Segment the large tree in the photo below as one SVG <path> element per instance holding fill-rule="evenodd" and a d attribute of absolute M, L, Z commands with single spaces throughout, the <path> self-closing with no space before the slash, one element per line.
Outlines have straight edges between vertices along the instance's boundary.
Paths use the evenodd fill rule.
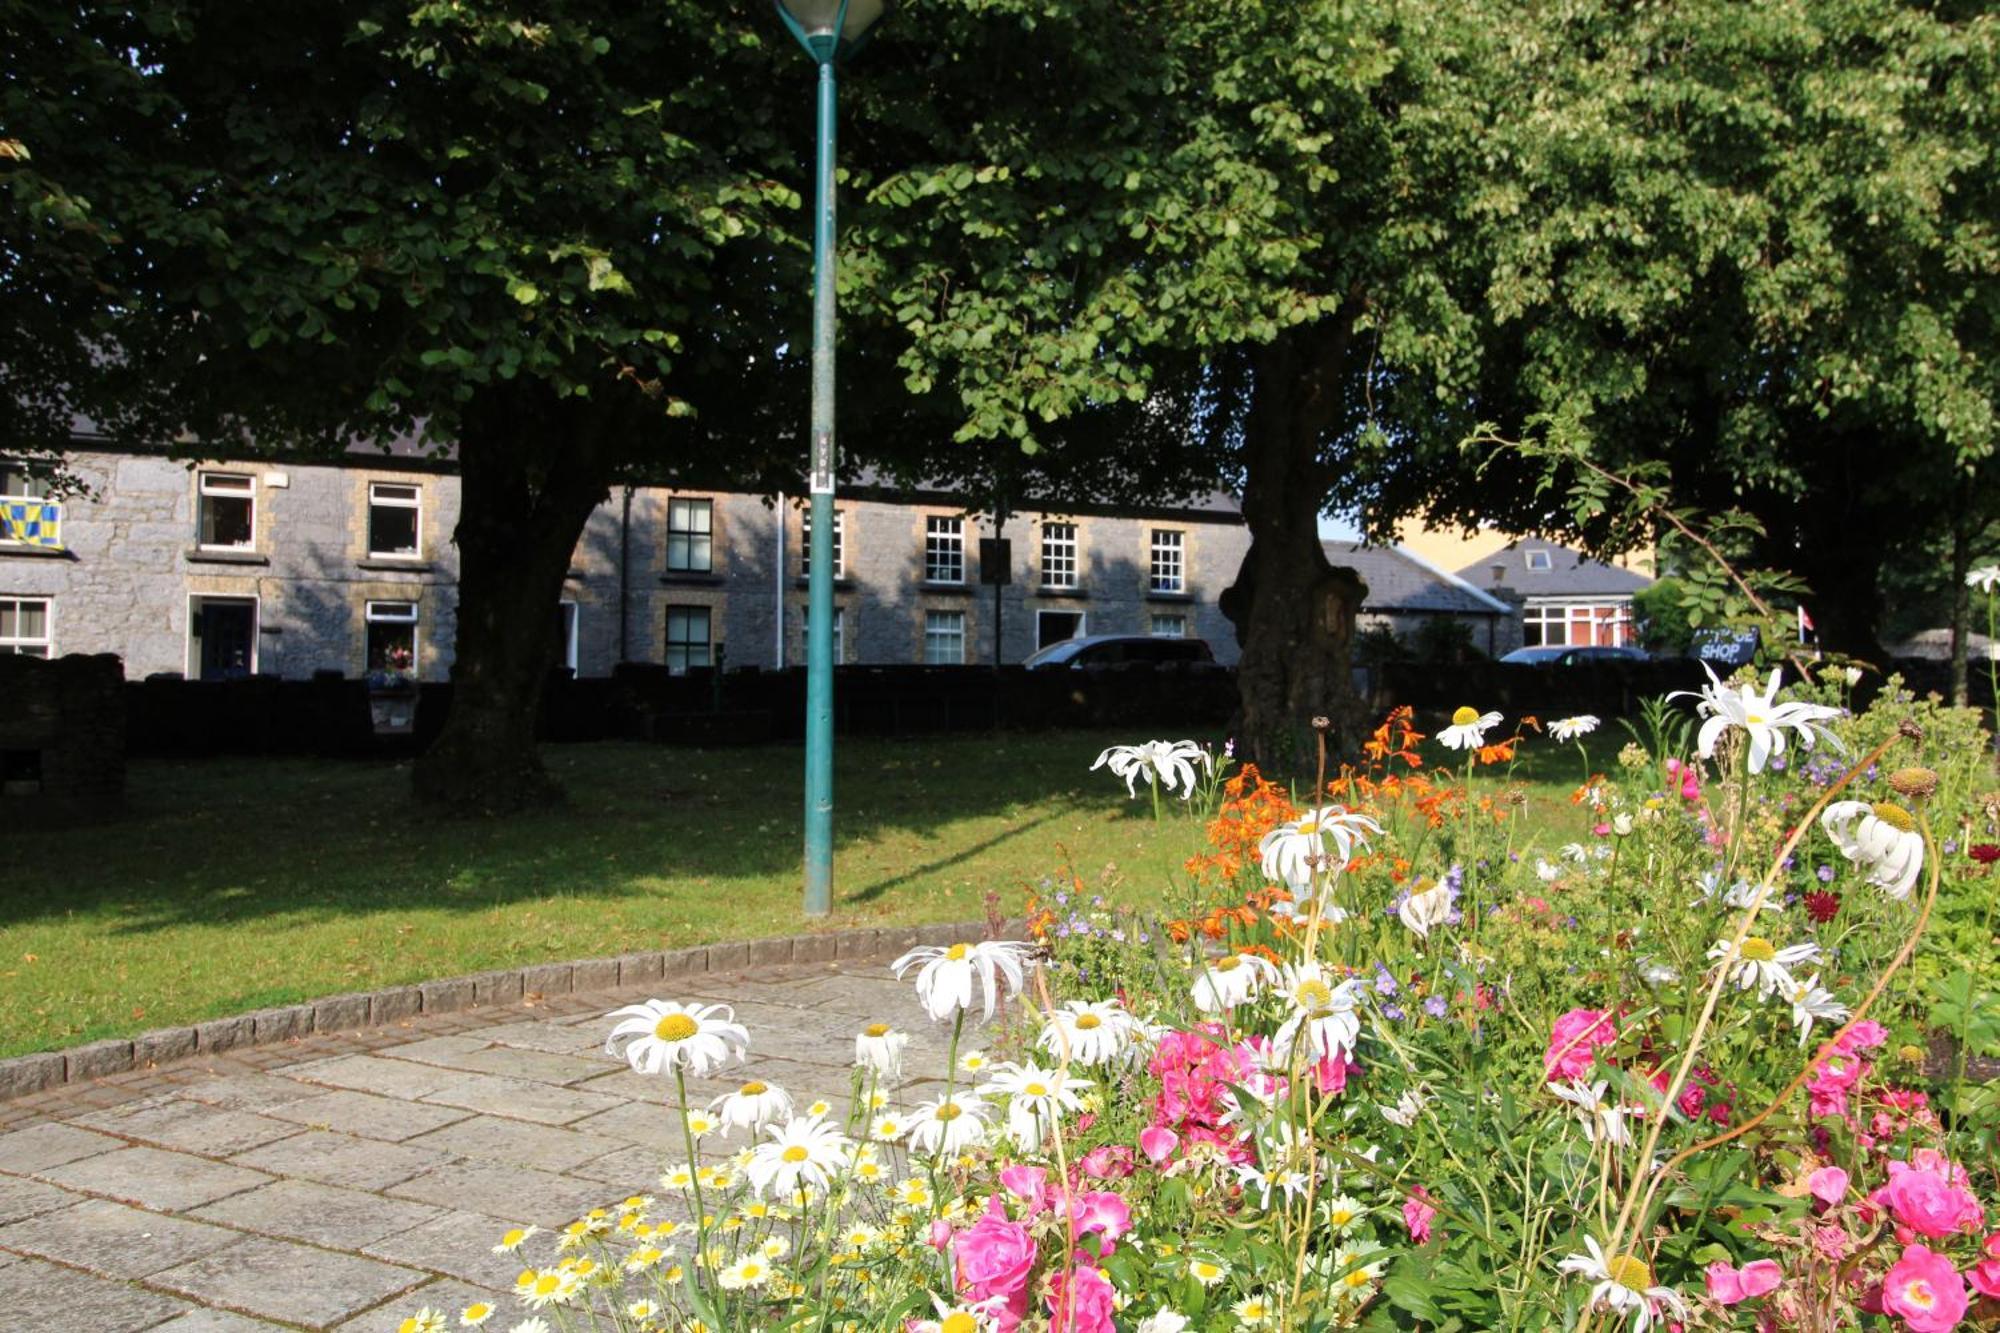
<path fill-rule="evenodd" d="M 417 767 L 418 795 L 471 809 L 507 809 L 549 794 L 531 739 L 536 699 L 554 650 L 549 612 L 587 516 L 615 480 L 726 459 L 731 476 L 753 476 L 768 463 L 746 430 L 727 454 L 701 437 L 738 404 L 767 402 L 767 391 L 724 392 L 785 371 L 778 349 L 804 283 L 800 248 L 770 238 L 796 222 L 797 192 L 782 179 L 796 161 L 797 115 L 778 123 L 748 90 L 767 82 L 768 54 L 751 29 L 769 19 L 688 0 L 629 6 L 550 0 L 527 9 L 497 0 L 362 0 L 314 6 L 150 0 L 126 6 L 14 6 L 0 104 L 15 169 L 5 173 L 8 352 L 0 393 L 28 430 L 62 430 L 73 407 L 112 431 L 208 454 L 347 449 L 353 442 L 415 434 L 455 452 L 464 487 L 454 700 L 445 733 Z"/>

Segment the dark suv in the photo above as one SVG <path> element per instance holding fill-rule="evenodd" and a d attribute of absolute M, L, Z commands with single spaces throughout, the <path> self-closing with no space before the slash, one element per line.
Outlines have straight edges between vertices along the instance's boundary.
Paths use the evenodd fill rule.
<path fill-rule="evenodd" d="M 1026 659 L 1024 665 L 1031 669 L 1086 669 L 1120 667 L 1150 667 L 1187 664 L 1214 667 L 1215 661 L 1213 651 L 1205 640 L 1194 638 L 1175 638 L 1138 635 L 1093 635 L 1063 640 L 1041 649 Z"/>

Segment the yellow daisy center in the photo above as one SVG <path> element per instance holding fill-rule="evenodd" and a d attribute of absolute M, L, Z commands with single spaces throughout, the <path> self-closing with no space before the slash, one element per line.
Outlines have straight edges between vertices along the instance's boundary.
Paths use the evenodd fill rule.
<path fill-rule="evenodd" d="M 977 1323 L 974 1317 L 963 1312 L 953 1312 L 940 1321 L 939 1326 L 940 1333 L 976 1333 Z"/>
<path fill-rule="evenodd" d="M 1343 1280 L 1348 1287 L 1359 1287 L 1367 1284 L 1370 1280 L 1370 1276 L 1366 1269 L 1362 1267 L 1346 1274 Z"/>
<path fill-rule="evenodd" d="M 1241 955 L 1232 954 L 1217 960 L 1212 965 L 1213 970 L 1220 973 L 1232 972 L 1244 965 Z"/>
<path fill-rule="evenodd" d="M 963 1113 L 961 1108 L 954 1102 L 947 1101 L 938 1106 L 935 1113 L 935 1118 L 939 1121 L 948 1122 L 960 1117 Z"/>
<path fill-rule="evenodd" d="M 1301 836 L 1315 836 L 1319 830 L 1319 824 L 1314 820 L 1309 819 L 1299 822 L 1296 831 Z"/>
<path fill-rule="evenodd" d="M 1611 1280 L 1625 1289 L 1642 1294 L 1653 1286 L 1653 1276 L 1648 1265 L 1636 1255 L 1624 1254 L 1609 1259 L 1606 1264 L 1606 1271 Z"/>
<path fill-rule="evenodd" d="M 944 956 L 951 961 L 963 961 L 971 951 L 971 946 L 964 943 L 955 943 L 946 950 Z"/>
<path fill-rule="evenodd" d="M 1044 1084 L 1037 1082 L 1026 1084 L 1024 1091 L 1027 1095 L 1034 1097 L 1044 1097 L 1048 1095 L 1048 1089 Z"/>
<path fill-rule="evenodd" d="M 1096 1029 L 1102 1025 L 1102 1020 L 1096 1014 L 1086 1013 L 1077 1017 L 1074 1024 L 1077 1029 L 1086 1031 Z"/>
<path fill-rule="evenodd" d="M 1740 956 L 1745 959 L 1761 962 L 1769 962 L 1775 959 L 1776 950 L 1769 940 L 1759 936 L 1749 936 L 1744 939 L 1739 950 Z"/>
<path fill-rule="evenodd" d="M 740 1090 L 740 1095 L 748 1097 L 761 1096 L 768 1091 L 767 1085 L 758 1081 L 752 1081 L 744 1084 Z"/>
<path fill-rule="evenodd" d="M 1319 1010 L 1329 1005 L 1332 998 L 1332 991 L 1324 982 L 1317 980 L 1309 980 L 1300 984 L 1296 989 L 1294 998 L 1300 1008 Z"/>
<path fill-rule="evenodd" d="M 1915 831 L 1915 820 L 1911 813 L 1899 805 L 1889 802 L 1879 802 L 1871 805 L 1871 813 L 1879 820 L 1905 833 Z"/>
<path fill-rule="evenodd" d="M 559 1273 L 551 1272 L 538 1276 L 533 1284 L 533 1291 L 537 1294 L 551 1294 L 558 1290 L 561 1285 L 561 1279 Z"/>
<path fill-rule="evenodd" d="M 891 1030 L 890 1024 L 878 1023 L 870 1025 L 864 1029 L 864 1035 L 871 1038 L 880 1038 L 887 1035 Z"/>
<path fill-rule="evenodd" d="M 677 1013 L 664 1016 L 656 1024 L 653 1035 L 661 1041 L 676 1042 L 687 1040 L 698 1033 L 699 1027 L 697 1022 L 685 1014 Z"/>
<path fill-rule="evenodd" d="M 794 1145 L 785 1149 L 781 1157 L 785 1162 L 795 1164 L 807 1161 L 809 1154 L 807 1149 L 801 1146 Z"/>
<path fill-rule="evenodd" d="M 1466 726 L 1477 722 L 1481 715 L 1474 709 L 1468 706 L 1462 706 L 1455 710 L 1452 716 L 1452 725 L 1457 726 Z"/>
<path fill-rule="evenodd" d="M 1337 1227 L 1345 1226 L 1353 1219 L 1354 1215 L 1352 1211 L 1344 1208 L 1337 1208 L 1330 1212 L 1329 1219 L 1332 1224 Z"/>

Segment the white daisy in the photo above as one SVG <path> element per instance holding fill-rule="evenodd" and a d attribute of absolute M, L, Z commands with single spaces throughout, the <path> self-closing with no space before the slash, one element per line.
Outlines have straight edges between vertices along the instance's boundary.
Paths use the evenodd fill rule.
<path fill-rule="evenodd" d="M 1549 733 L 1554 740 L 1564 743 L 1577 739 L 1596 730 L 1600 724 L 1600 719 L 1594 715 L 1585 714 L 1560 719 L 1550 724 Z"/>
<path fill-rule="evenodd" d="M 612 1030 L 606 1044 L 607 1054 L 625 1056 L 635 1073 L 664 1074 L 679 1068 L 696 1077 L 703 1077 L 732 1060 L 744 1059 L 749 1044 L 746 1028 L 733 1021 L 733 1010 L 727 1005 L 683 1005 L 658 999 L 616 1010 L 608 1017 L 622 1020 Z"/>
<path fill-rule="evenodd" d="M 1819 974 L 1815 974 L 1804 982 L 1794 981 L 1789 991 L 1784 996 L 1792 1005 L 1793 1020 L 1800 1030 L 1799 1042 L 1801 1049 L 1806 1045 L 1815 1022 L 1823 1020 L 1836 1023 L 1845 1021 L 1852 1013 L 1848 1007 L 1839 1003 L 1831 993 L 1818 987 Z"/>
<path fill-rule="evenodd" d="M 1923 866 L 1925 847 L 1914 818 L 1905 808 L 1890 802 L 1841 801 L 1830 804 L 1820 815 L 1821 826 L 1847 859 L 1866 872 L 1867 881 L 1884 890 L 1888 896 L 1899 901 L 1908 897 Z"/>
<path fill-rule="evenodd" d="M 1091 1081 L 1069 1077 L 1062 1069 L 1047 1070 L 1030 1061 L 1025 1063 L 1004 1062 L 994 1067 L 993 1075 L 980 1089 L 981 1093 L 1006 1095 L 1008 1130 L 1018 1148 L 1027 1153 L 1040 1145 L 1065 1113 L 1082 1111 L 1081 1094 L 1091 1089 Z"/>
<path fill-rule="evenodd" d="M 1966 577 L 1966 586 L 1976 588 L 1991 595 L 2000 585 L 2000 563 L 1975 568 L 1969 571 Z"/>
<path fill-rule="evenodd" d="M 1756 989 L 1760 998 L 1789 993 L 1794 984 L 1790 969 L 1798 965 L 1817 962 L 1820 956 L 1819 945 L 1811 942 L 1779 948 L 1763 936 L 1745 936 L 1740 945 L 1732 947 L 1730 940 L 1718 940 L 1706 956 L 1721 968 L 1739 990 Z"/>
<path fill-rule="evenodd" d="M 933 1294 L 932 1301 L 937 1313 L 937 1319 L 909 1320 L 906 1325 L 908 1333 L 991 1333 L 999 1327 L 995 1310 L 1004 1302 L 998 1298 L 991 1301 L 962 1304 L 949 1304 Z"/>
<path fill-rule="evenodd" d="M 1231 1308 L 1241 1326 L 1248 1328 L 1267 1328 L 1274 1323 L 1276 1316 L 1276 1306 L 1270 1298 L 1261 1294 L 1253 1294 L 1235 1302 Z"/>
<path fill-rule="evenodd" d="M 948 1098 L 942 1097 L 919 1106 L 912 1112 L 909 1145 L 912 1152 L 926 1156 L 949 1155 L 980 1144 L 987 1128 L 984 1118 L 985 1104 L 974 1094 L 958 1093 Z"/>
<path fill-rule="evenodd" d="M 1617 1314 L 1634 1315 L 1633 1333 L 1641 1333 L 1652 1325 L 1662 1306 L 1680 1319 L 1688 1318 L 1687 1302 L 1670 1288 L 1655 1284 L 1649 1265 L 1635 1253 L 1608 1257 L 1593 1236 L 1585 1236 L 1587 1255 L 1569 1255 L 1559 1265 L 1560 1271 L 1582 1275 L 1594 1283 L 1590 1293 L 1590 1301 Z"/>
<path fill-rule="evenodd" d="M 1196 783 L 1195 765 L 1212 769 L 1213 758 L 1192 740 L 1172 742 L 1155 740 L 1134 746 L 1114 746 L 1103 751 L 1092 766 L 1091 772 L 1108 764 L 1113 774 L 1128 781 L 1128 794 L 1136 798 L 1136 783 L 1141 777 L 1164 788 L 1170 794 L 1178 790 L 1184 800 L 1193 797 Z"/>
<path fill-rule="evenodd" d="M 742 1085 L 738 1090 L 715 1099 L 708 1109 L 719 1116 L 721 1128 L 724 1133 L 740 1127 L 755 1133 L 766 1125 L 791 1116 L 793 1110 L 791 1098 L 782 1088 L 754 1080 Z"/>
<path fill-rule="evenodd" d="M 1342 1194 L 1325 1201 L 1322 1207 L 1327 1226 L 1339 1235 L 1344 1235 L 1353 1229 L 1368 1212 L 1367 1205 L 1350 1195 Z"/>
<path fill-rule="evenodd" d="M 1278 826 L 1263 836 L 1259 845 L 1261 869 L 1267 879 L 1286 884 L 1296 895 L 1309 890 L 1322 868 L 1329 869 L 1329 878 L 1338 875 L 1358 847 L 1365 850 L 1370 836 L 1381 836 L 1382 828 L 1374 819 L 1336 804 L 1305 812 L 1300 818 Z M 1328 862 L 1327 841 L 1333 844 L 1334 854 Z"/>
<path fill-rule="evenodd" d="M 1707 719 L 1699 730 L 1697 753 L 1703 758 L 1713 758 L 1718 739 L 1731 727 L 1741 727 L 1749 734 L 1748 772 L 1761 773 L 1772 753 L 1782 754 L 1786 745 L 1785 729 L 1795 730 L 1801 747 L 1812 749 L 1817 739 L 1824 739 L 1837 750 L 1842 748 L 1837 738 L 1819 724 L 1839 716 L 1840 710 L 1827 706 L 1801 702 L 1776 702 L 1783 668 L 1774 668 L 1764 691 L 1760 693 L 1748 684 L 1735 691 L 1721 681 L 1706 662 L 1701 663 L 1711 682 L 1697 692 L 1677 691 L 1667 697 L 1696 697 L 1698 713 Z"/>
<path fill-rule="evenodd" d="M 991 1020 L 999 986 L 1004 983 L 1010 996 L 1021 992 L 1025 966 L 1032 956 L 1032 946 L 1020 942 L 986 941 L 978 943 L 956 943 L 947 947 L 919 946 L 893 962 L 892 971 L 899 979 L 911 966 L 922 964 L 915 983 L 920 1001 L 933 1019 L 942 1021 L 962 1010 L 972 1009 L 976 982 L 986 1021 Z"/>
<path fill-rule="evenodd" d="M 1406 927 L 1421 938 L 1426 938 L 1433 928 L 1447 923 L 1453 910 L 1453 894 L 1445 883 L 1438 883 L 1423 887 L 1429 881 L 1419 880 L 1417 890 L 1410 893 L 1398 911 L 1398 917 Z"/>
<path fill-rule="evenodd" d="M 1244 1162 L 1231 1168 L 1246 1199 L 1254 1197 L 1259 1210 L 1269 1209 L 1273 1196 L 1280 1196 L 1289 1201 L 1294 1201 L 1304 1196 L 1311 1182 L 1307 1172 L 1297 1169 L 1266 1172 Z"/>
<path fill-rule="evenodd" d="M 1098 1001 L 1069 1001 L 1048 1013 L 1038 1044 L 1055 1058 L 1089 1066 L 1109 1064 L 1125 1056 L 1135 1037 L 1133 1018 L 1116 999 Z"/>
<path fill-rule="evenodd" d="M 1502 715 L 1497 712 L 1480 713 L 1471 707 L 1460 707 L 1453 713 L 1451 724 L 1440 730 L 1436 738 L 1442 745 L 1454 750 L 1477 749 L 1485 744 L 1485 732 L 1502 722 Z"/>
<path fill-rule="evenodd" d="M 883 1142 L 893 1142 L 901 1138 L 909 1130 L 909 1121 L 900 1114 L 893 1112 L 886 1112 L 875 1118 L 870 1127 L 870 1135 L 873 1139 Z"/>
<path fill-rule="evenodd" d="M 1141 1320 L 1135 1328 L 1135 1333 L 1184 1333 L 1190 1326 L 1190 1318 L 1162 1305 L 1152 1314 Z"/>
<path fill-rule="evenodd" d="M 738 1290 L 763 1287 L 769 1283 L 775 1270 L 771 1264 L 760 1256 L 752 1255 L 742 1258 L 722 1270 L 717 1276 L 718 1285 L 726 1290 Z"/>
<path fill-rule="evenodd" d="M 1630 1146 L 1633 1140 L 1627 1120 L 1635 1111 L 1613 1101 L 1607 1101 L 1608 1082 L 1602 1081 L 1590 1084 L 1579 1078 L 1564 1084 L 1553 1084 L 1550 1089 L 1556 1096 L 1571 1103 L 1589 1142 L 1607 1141 L 1617 1146 Z"/>
<path fill-rule="evenodd" d="M 1359 1018 L 1355 1007 L 1359 992 L 1351 979 L 1333 985 L 1317 963 L 1287 965 L 1283 977 L 1283 991 L 1293 1011 L 1275 1035 L 1273 1046 L 1286 1059 L 1302 1039 L 1315 1059 L 1326 1059 L 1352 1051 L 1359 1037 Z"/>
<path fill-rule="evenodd" d="M 1412 1088 L 1404 1091 L 1393 1106 L 1379 1105 L 1378 1111 L 1386 1121 L 1403 1128 L 1410 1128 L 1415 1122 L 1427 1101 L 1420 1088 Z"/>
<path fill-rule="evenodd" d="M 1205 1013 L 1217 1013 L 1250 1002 L 1267 986 L 1278 981 L 1278 969 L 1266 959 L 1253 954 L 1234 953 L 1204 961 L 1190 991 L 1196 1008 Z"/>
<path fill-rule="evenodd" d="M 757 1144 L 743 1173 L 750 1178 L 750 1187 L 760 1195 L 776 1192 L 780 1199 L 801 1189 L 825 1189 L 847 1158 L 853 1141 L 814 1114 L 763 1129 L 770 1142 Z"/>
<path fill-rule="evenodd" d="M 876 1023 L 865 1028 L 855 1037 L 855 1065 L 893 1083 L 900 1077 L 902 1054 L 910 1039 L 908 1034 L 894 1030 L 889 1024 Z"/>

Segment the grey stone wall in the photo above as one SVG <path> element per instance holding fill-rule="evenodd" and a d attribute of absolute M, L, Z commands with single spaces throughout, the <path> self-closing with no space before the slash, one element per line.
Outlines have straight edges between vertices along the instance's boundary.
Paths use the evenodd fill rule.
<path fill-rule="evenodd" d="M 117 653 L 130 679 L 167 671 L 194 674 L 190 630 L 192 598 L 229 596 L 256 602 L 256 671 L 294 679 L 333 669 L 355 678 L 366 672 L 364 607 L 370 599 L 417 602 L 420 678 L 443 681 L 451 666 L 458 562 L 451 535 L 458 519 L 459 479 L 387 458 L 341 465 L 220 462 L 191 464 L 155 456 L 84 450 L 69 460 L 92 494 L 65 501 L 59 556 L 0 544 L 0 596 L 52 597 L 56 653 Z M 734 493 L 678 492 L 713 501 L 713 573 L 703 576 L 667 570 L 667 489 L 616 490 L 588 521 L 565 585 L 564 600 L 573 604 L 578 673 L 602 676 L 621 659 L 661 662 L 670 607 L 706 606 L 729 665 L 800 665 L 807 590 L 800 563 L 800 496 L 772 500 Z M 1047 591 L 1040 585 L 1040 513 L 1008 518 L 1013 582 L 1002 591 L 1002 660 L 1017 663 L 1035 650 L 1038 612 L 1083 612 L 1086 633 L 1148 633 L 1155 615 L 1177 615 L 1227 663 L 1238 657 L 1233 629 L 1216 603 L 1239 569 L 1249 534 L 1234 514 L 1052 515 L 1077 526 L 1079 588 Z M 948 503 L 842 497 L 845 565 L 836 588 L 844 662 L 893 664 L 922 661 L 925 611 L 960 611 L 966 616 L 966 661 L 993 660 L 994 590 L 979 583 L 978 540 L 994 534 L 989 516 L 964 514 L 966 583 L 946 588 L 923 582 L 925 519 L 961 513 Z M 198 474 L 206 470 L 253 478 L 256 515 L 254 550 L 218 554 L 197 549 Z M 367 550 L 369 483 L 414 485 L 422 492 L 420 550 L 417 559 L 376 559 Z M 1187 591 L 1182 597 L 1155 596 L 1147 590 L 1150 530 L 1163 526 L 1183 532 Z"/>

